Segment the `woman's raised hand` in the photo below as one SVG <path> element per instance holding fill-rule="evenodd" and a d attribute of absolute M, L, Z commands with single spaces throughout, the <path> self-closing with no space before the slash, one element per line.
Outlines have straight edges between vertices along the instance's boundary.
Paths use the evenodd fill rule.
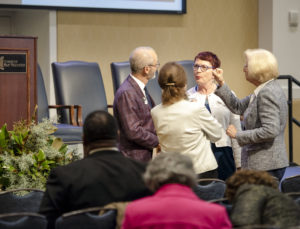
<path fill-rule="evenodd" d="M 217 68 L 213 70 L 213 75 L 215 80 L 219 86 L 223 86 L 224 82 L 225 83 L 223 75 L 223 69 L 219 68 Z"/>

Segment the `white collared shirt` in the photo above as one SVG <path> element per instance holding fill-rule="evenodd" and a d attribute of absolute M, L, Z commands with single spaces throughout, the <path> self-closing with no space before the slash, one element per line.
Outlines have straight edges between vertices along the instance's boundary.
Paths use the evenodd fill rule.
<path fill-rule="evenodd" d="M 205 101 L 207 97 L 211 112 L 212 116 L 221 124 L 223 128 L 222 133 L 222 138 L 215 143 L 216 147 L 223 147 L 227 146 L 232 147 L 233 152 L 236 165 L 236 167 L 241 167 L 240 154 L 241 156 L 241 148 L 237 142 L 236 139 L 232 139 L 226 134 L 226 130 L 230 124 L 234 125 L 238 131 L 241 130 L 240 116 L 232 113 L 227 107 L 223 101 L 220 97 L 213 93 L 207 95 L 198 93 L 197 86 L 192 88 L 187 91 L 187 95 L 190 101 L 194 102 L 200 106 L 205 106 Z"/>
<path fill-rule="evenodd" d="M 262 90 L 265 86 L 265 85 L 274 80 L 275 79 L 270 79 L 272 80 L 269 80 L 264 83 L 259 85 L 254 91 L 255 96 L 257 96 L 261 89 Z"/>
<path fill-rule="evenodd" d="M 144 95 L 144 96 L 143 100 L 144 98 L 144 103 L 147 104 L 148 104 L 148 101 L 146 97 L 145 91 L 144 87 L 145 89 L 145 84 L 140 80 L 131 74 L 129 75 L 133 78 L 140 88 Z"/>
<path fill-rule="evenodd" d="M 266 81 L 267 82 L 261 84 L 255 89 L 253 94 L 251 95 L 249 104 L 252 102 L 255 97 L 257 97 L 258 93 L 265 87 L 265 85 L 274 80 L 275 79 L 273 79 Z"/>

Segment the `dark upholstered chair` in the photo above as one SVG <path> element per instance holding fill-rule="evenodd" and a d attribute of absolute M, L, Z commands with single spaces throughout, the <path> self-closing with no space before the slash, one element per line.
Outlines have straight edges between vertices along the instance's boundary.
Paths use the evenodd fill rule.
<path fill-rule="evenodd" d="M 224 181 L 222 180 L 216 179 L 210 178 L 212 179 L 207 178 L 209 179 L 198 179 L 198 185 L 193 189 L 195 193 L 200 199 L 208 201 L 210 200 L 223 198 L 225 193 L 226 185 Z"/>
<path fill-rule="evenodd" d="M 187 89 L 191 89 L 189 88 L 196 86 L 196 82 L 194 78 L 193 69 L 194 61 L 192 60 L 184 60 L 182 61 L 177 61 L 178 64 L 182 65 L 186 73 L 187 77 Z"/>
<path fill-rule="evenodd" d="M 74 104 L 82 107 L 81 115 L 77 113 L 78 121 L 79 125 L 82 126 L 82 122 L 86 117 L 90 113 L 96 110 L 108 110 L 108 107 L 106 97 L 105 90 L 100 69 L 98 63 L 93 62 L 73 61 L 69 61 L 65 62 L 56 62 L 52 63 L 52 68 L 54 81 L 54 85 L 56 97 L 56 103 L 61 105 Z M 59 115 L 62 123 L 69 123 L 69 116 L 64 109 Z"/>
<path fill-rule="evenodd" d="M 37 213 L 27 212 L 23 212 L 19 213 L 14 213 L 0 214 L 0 228 L 3 229 L 46 229 L 47 227 L 47 221 L 46 217 L 42 215 Z"/>
<path fill-rule="evenodd" d="M 25 212 L 38 212 L 41 200 L 42 200 L 44 193 L 43 191 L 35 189 L 15 189 L 17 190 L 12 190 L 1 192 L 0 193 L 0 214 L 6 213 Z M 17 195 L 17 193 L 23 192 L 27 191 L 30 192 L 24 195 Z"/>
<path fill-rule="evenodd" d="M 101 207 L 94 207 L 92 208 L 85 208 L 87 209 L 78 210 L 67 213 L 64 214 L 57 219 L 56 222 L 55 228 L 58 229 L 83 229 L 81 228 L 97 229 L 101 228 L 106 229 L 114 229 L 116 225 L 116 210 L 109 209 L 105 209 Z M 99 215 L 99 210 L 103 210 L 107 211 L 103 214 Z"/>
<path fill-rule="evenodd" d="M 287 193 L 290 192 L 300 192 L 300 175 L 296 175 L 296 176 L 287 177 L 281 181 L 281 192 Z"/>
<path fill-rule="evenodd" d="M 126 62 L 112 62 L 111 65 L 111 70 L 113 83 L 114 93 L 115 93 L 124 80 L 125 80 L 130 73 L 131 71 L 129 61 L 124 61 Z M 149 80 L 146 86 L 148 90 L 156 105 L 160 104 L 161 102 L 161 89 L 159 85 L 157 80 L 158 80 L 156 75 L 155 79 Z"/>
<path fill-rule="evenodd" d="M 118 89 L 121 84 L 131 72 L 130 67 L 130 65 L 128 61 L 123 61 L 125 62 L 112 62 L 111 65 L 111 70 L 113 82 L 114 92 Z M 182 65 L 186 73 L 187 77 L 187 89 L 188 89 L 196 85 L 196 83 L 194 79 L 193 71 L 193 67 L 194 61 L 190 60 L 184 60 L 182 61 L 177 61 L 177 63 Z M 147 87 L 148 90 L 151 96 L 154 100 L 156 105 L 161 103 L 161 90 L 158 84 L 157 77 L 154 79 L 149 81 L 146 87 Z"/>
<path fill-rule="evenodd" d="M 71 115 L 75 116 L 74 111 L 75 107 L 70 105 L 68 106 L 49 105 L 48 103 L 46 91 L 43 77 L 42 72 L 39 65 L 37 67 L 37 91 L 38 97 L 37 95 L 38 111 L 37 113 L 38 117 L 38 121 L 41 122 L 43 118 L 49 118 L 49 110 L 50 108 L 61 109 L 66 109 L 69 111 L 69 115 Z M 76 124 L 75 125 L 67 124 L 53 124 L 57 127 L 57 131 L 53 134 L 57 137 L 61 138 L 64 142 L 65 143 L 69 144 L 76 143 L 81 143 L 82 141 L 82 127 L 78 126 L 78 124 L 74 121 L 72 121 Z M 72 117 L 69 119 L 74 120 L 75 118 L 76 117 Z M 72 114 L 71 109 L 73 112 L 73 114 Z"/>
<path fill-rule="evenodd" d="M 122 83 L 127 77 L 130 73 L 131 72 L 130 67 L 130 65 L 128 61 L 123 61 L 125 62 L 113 62 L 110 64 L 112 77 L 114 93 L 115 94 L 117 90 Z"/>

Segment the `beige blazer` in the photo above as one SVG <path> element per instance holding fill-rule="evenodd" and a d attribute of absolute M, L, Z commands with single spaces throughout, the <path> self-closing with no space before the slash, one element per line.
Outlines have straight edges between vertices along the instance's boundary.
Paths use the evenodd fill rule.
<path fill-rule="evenodd" d="M 203 107 L 195 106 L 195 104 L 186 100 L 182 100 L 171 105 L 164 105 L 160 104 L 152 109 L 151 113 L 156 131 L 161 147 L 162 152 L 177 152 L 190 156 L 194 163 L 194 167 L 197 174 L 209 171 L 217 168 L 217 163 L 211 149 L 210 142 L 215 142 L 221 138 L 222 134 L 222 127 L 216 119 L 215 120 L 203 105 Z"/>

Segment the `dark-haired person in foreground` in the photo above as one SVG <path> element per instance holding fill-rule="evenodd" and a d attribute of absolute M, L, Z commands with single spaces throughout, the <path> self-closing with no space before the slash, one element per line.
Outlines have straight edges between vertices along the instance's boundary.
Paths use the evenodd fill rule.
<path fill-rule="evenodd" d="M 263 225 L 270 225 L 282 228 L 288 228 L 292 226 L 300 225 L 300 207 L 287 195 L 279 192 L 278 185 L 270 174 L 264 171 L 245 170 L 238 171 L 232 176 L 226 180 L 227 189 L 226 190 L 226 195 L 233 206 L 230 214 L 231 221 L 234 226 Z"/>
<path fill-rule="evenodd" d="M 193 167 L 193 163 L 189 156 L 178 153 L 160 153 L 154 160 L 150 162 L 144 175 L 144 179 L 147 187 L 156 193 L 152 196 L 143 198 L 128 204 L 125 212 L 125 216 L 122 227 L 124 229 L 135 229 L 139 228 L 148 229 L 198 229 L 202 228 L 209 229 L 224 229 L 231 228 L 231 223 L 227 215 L 225 208 L 216 204 L 206 202 L 198 198 L 194 193 L 191 188 L 196 185 L 196 175 Z"/>
<path fill-rule="evenodd" d="M 111 202 L 130 201 L 150 194 L 143 181 L 142 176 L 145 170 L 145 164 L 139 162 L 124 156 L 118 151 L 117 146 L 118 127 L 114 117 L 105 111 L 95 111 L 87 116 L 83 128 L 84 159 L 74 162 L 70 164 L 52 169 L 47 182 L 46 189 L 40 208 L 40 213 L 45 214 L 48 220 L 48 228 L 54 228 L 56 218 L 67 212 L 84 208 L 98 206 L 103 206 Z"/>

